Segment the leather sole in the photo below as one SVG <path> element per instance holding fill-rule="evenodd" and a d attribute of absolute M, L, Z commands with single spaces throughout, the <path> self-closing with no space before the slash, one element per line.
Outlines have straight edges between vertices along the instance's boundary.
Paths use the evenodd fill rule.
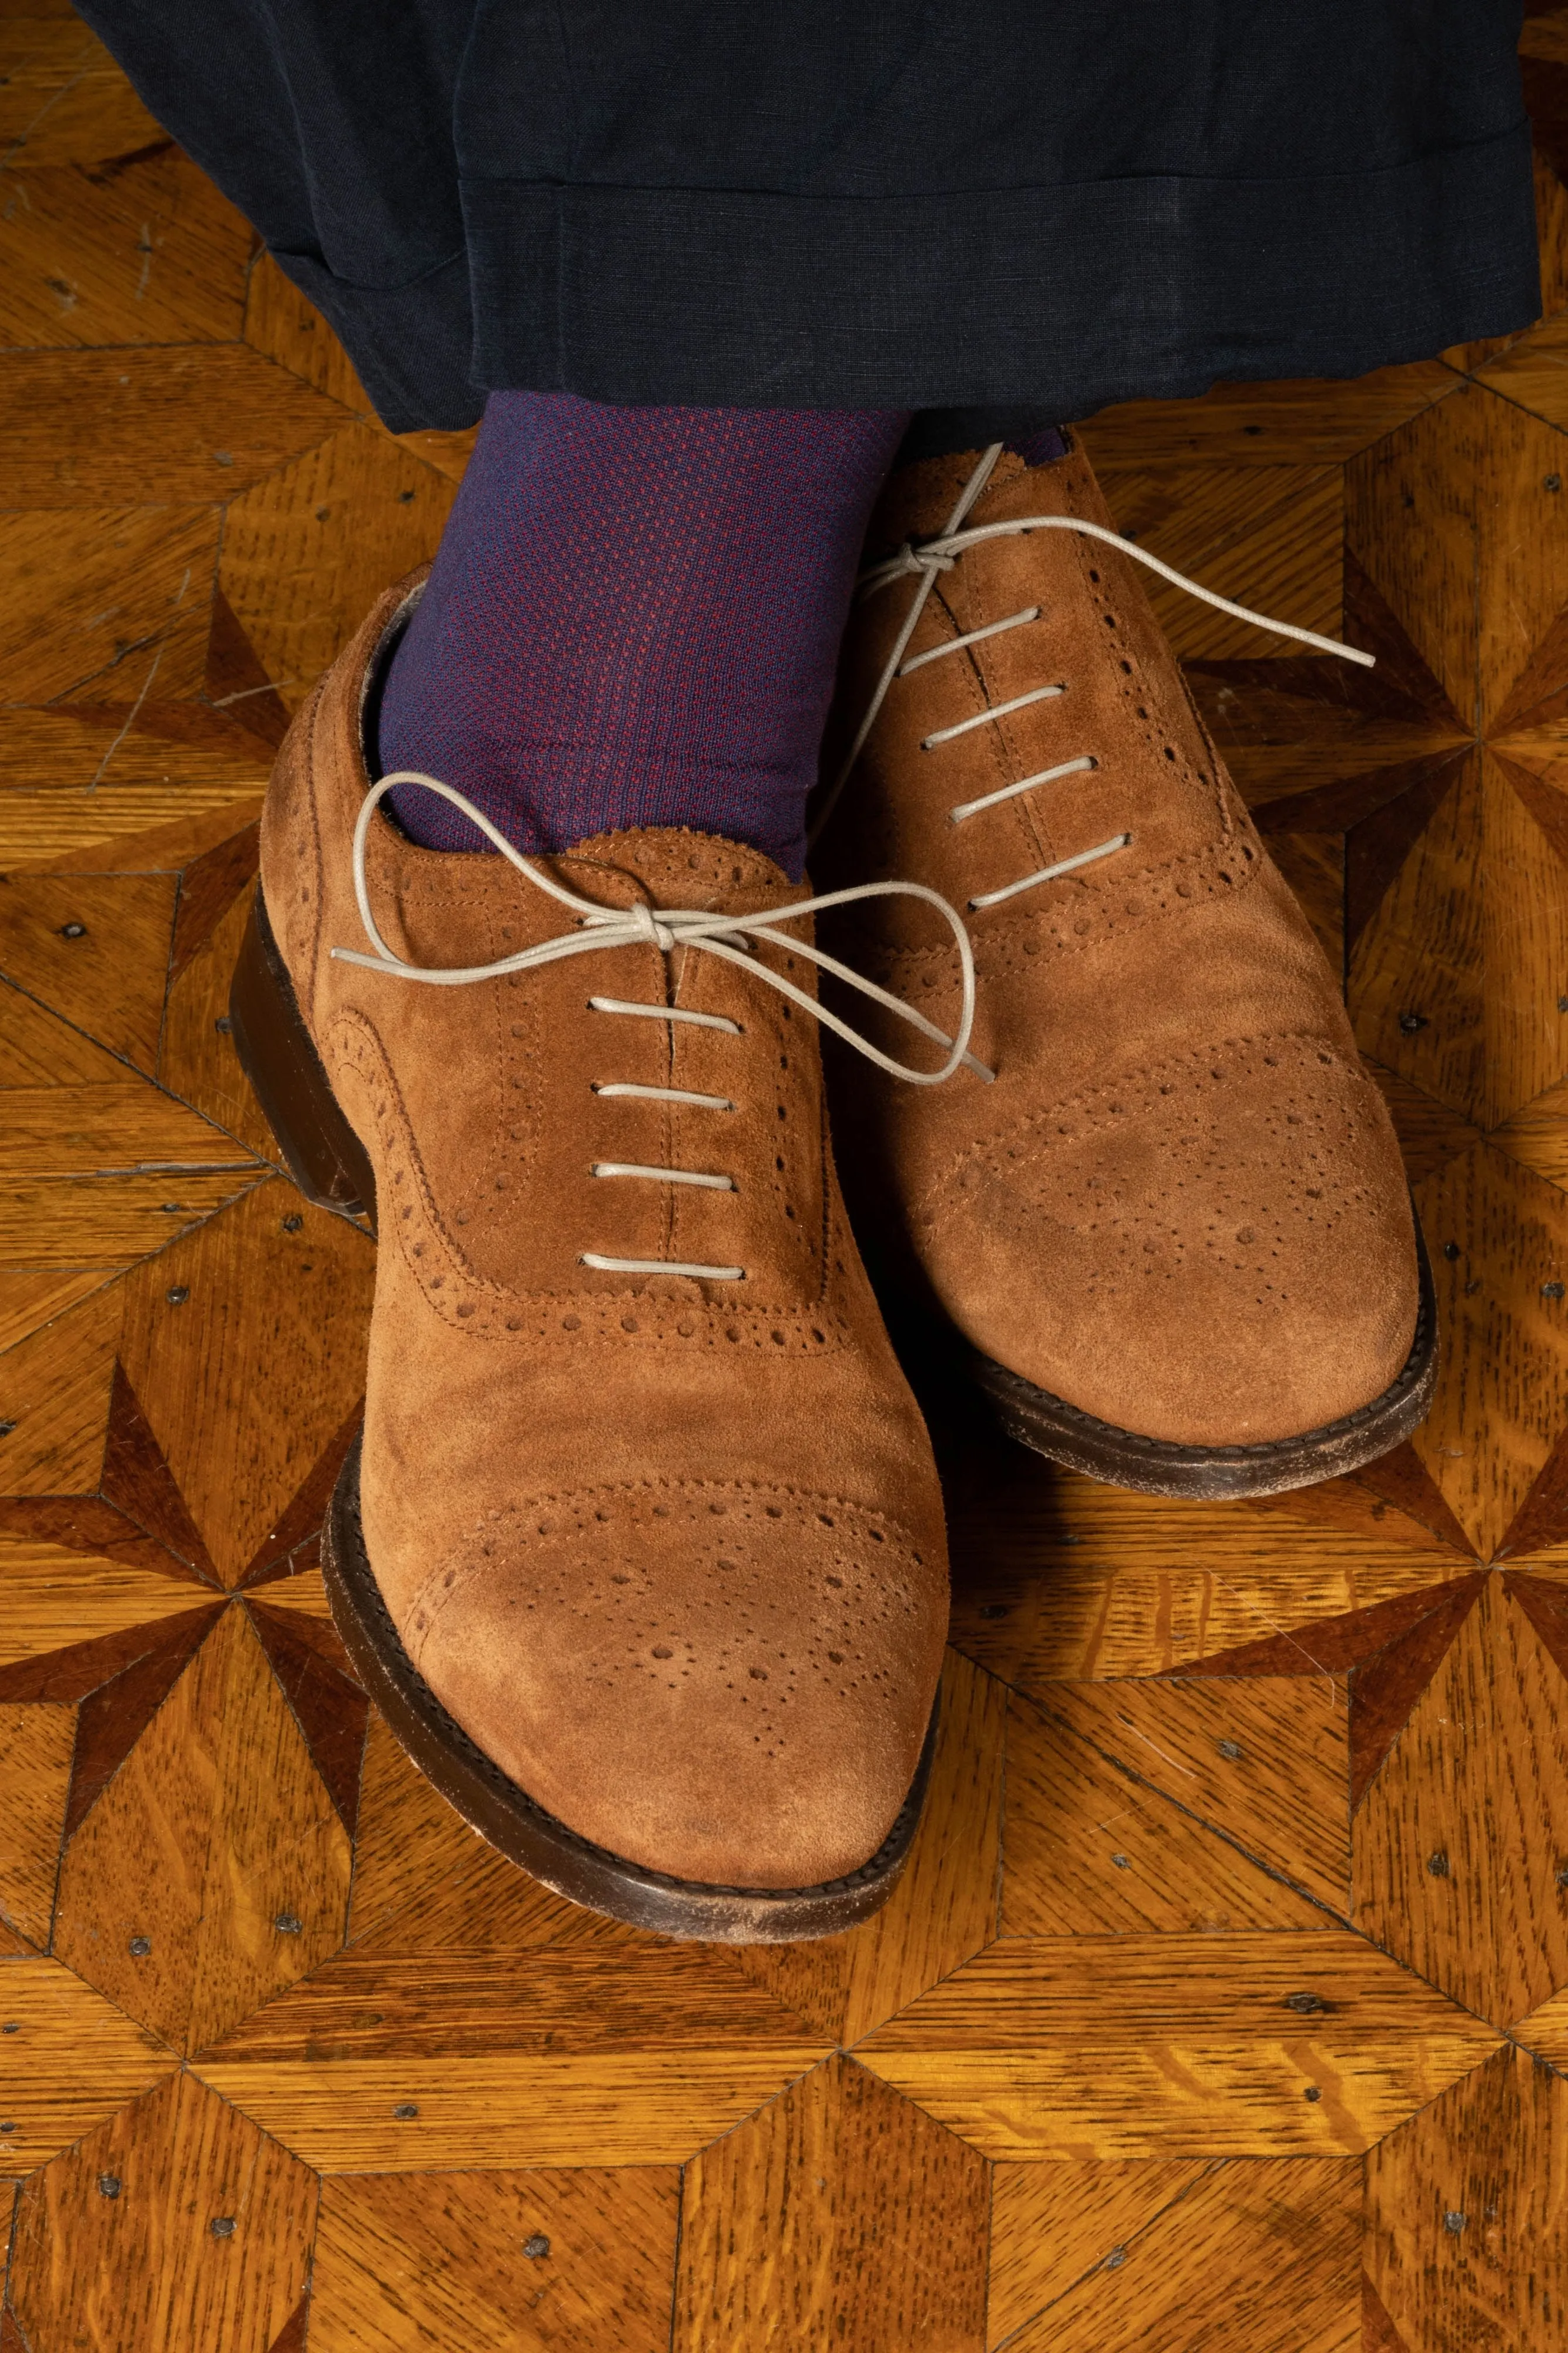
<path fill-rule="evenodd" d="M 337 1482 L 323 1535 L 323 1573 L 334 1622 L 359 1680 L 411 1758 L 443 1796 L 497 1849 L 542 1883 L 584 1907 L 668 1937 L 745 1944 L 805 1940 L 837 1934 L 864 1921 L 886 1901 L 904 1869 L 924 1802 L 939 1718 L 934 1707 L 913 1780 L 888 1836 L 875 1854 L 850 1874 L 815 1885 L 785 1889 L 731 1886 L 687 1881 L 643 1867 L 584 1838 L 541 1807 L 469 1738 L 419 1673 L 404 1647 L 368 1560 L 358 1504 L 361 1440 L 357 1436 Z M 346 1216 L 374 1215 L 374 1180 L 368 1158 L 333 1097 L 270 927 L 258 886 L 231 990 L 230 1018 L 235 1045 L 297 1186 L 314 1203 Z"/>
<path fill-rule="evenodd" d="M 1026 1381 L 973 1348 L 964 1350 L 963 1368 L 985 1396 L 1006 1435 L 1048 1458 L 1103 1482 L 1163 1497 L 1219 1500 L 1268 1497 L 1355 1471 L 1394 1449 L 1421 1423 L 1429 1409 L 1437 1373 L 1436 1308 L 1430 1266 L 1419 1222 L 1412 1205 L 1419 1282 L 1419 1305 L 1415 1338 L 1404 1369 L 1382 1395 L 1353 1413 L 1295 1437 L 1252 1445 L 1195 1447 L 1153 1439 L 1106 1423 Z"/>
<path fill-rule="evenodd" d="M 353 1219 L 363 1215 L 374 1223 L 374 1178 L 365 1150 L 334 1099 L 324 1069 L 300 1014 L 289 974 L 279 950 L 258 883 L 231 987 L 229 1003 L 230 1029 L 237 1052 L 297 1186 L 315 1204 Z"/>

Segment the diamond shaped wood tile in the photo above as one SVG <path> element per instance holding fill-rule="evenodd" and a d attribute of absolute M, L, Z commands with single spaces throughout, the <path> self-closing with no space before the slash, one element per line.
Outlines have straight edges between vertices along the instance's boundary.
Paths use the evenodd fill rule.
<path fill-rule="evenodd" d="M 688 2168 L 674 2346 L 683 2353 L 731 2345 L 910 2344 L 974 2353 L 985 2347 L 985 2233 L 988 2169 L 973 2150 L 842 2055 L 812 2073 L 701 2156 Z"/>
<path fill-rule="evenodd" d="M 1281 1935 L 1249 1930 L 1216 1936 L 1132 1933 L 999 1941 L 859 2044 L 860 2061 L 941 2121 L 994 2158 L 1359 2153 L 1489 2055 L 1500 2040 L 1491 2029 L 1348 1931 Z"/>
<path fill-rule="evenodd" d="M 955 1556 L 953 1639 L 930 1808 L 905 1881 L 875 1922 L 817 1947 L 677 1947 L 572 1908 L 490 1851 L 412 1768 L 352 1675 L 327 1614 L 318 1531 L 359 1409 L 374 1245 L 299 1199 L 233 1055 L 226 993 L 256 873 L 260 794 L 290 713 L 380 588 L 433 551 L 473 436 L 384 433 L 337 342 L 59 0 L 0 5 L 0 406 L 5 417 L 0 777 L 0 2177 L 15 2186 L 0 2353 L 370 2353 L 370 2348 L 677 2347 L 680 2353 L 1545 2353 L 1561 2334 L 1568 2057 L 1568 1819 L 1563 1802 L 1568 1573 L 1568 8 L 1532 5 L 1524 21 L 1547 315 L 1526 332 L 1345 384 L 1247 385 L 1108 412 L 1081 428 L 1121 527 L 1231 596 L 1348 638 L 1377 657 L 1355 670 L 1157 591 L 1195 700 L 1335 965 L 1400 1138 L 1434 1260 L 1445 1345 L 1436 1405 L 1415 1440 L 1362 1473 L 1256 1507 L 1163 1504 L 1073 1480 L 1002 1441 L 940 1377 L 929 1384 Z"/>
<path fill-rule="evenodd" d="M 1358 2254 L 1362 2196 L 1361 2167 L 1354 2159 L 1237 2159 L 1209 2169 L 1184 2196 L 1172 2199 L 1061 2293 L 1012 2341 L 1022 2353 L 1180 2353 L 1204 2342 L 1200 2331 L 1211 2326 L 1213 2279 L 1226 2280 L 1226 2326 L 1251 2353 L 1363 2353 Z"/>
<path fill-rule="evenodd" d="M 28 2179 L 18 2200 L 9 2301 L 30 2346 L 89 2344 L 119 2353 L 153 2342 L 182 2345 L 192 2353 L 269 2353 L 305 2291 L 318 2186 L 309 2171 L 185 2074 L 179 2074 L 100 2126 Z"/>
<path fill-rule="evenodd" d="M 311 2284 L 310 2333 L 312 2353 L 420 2353 L 431 2345 L 461 2345 L 467 2353 L 511 2353 L 521 2346 L 569 2353 L 667 2353 L 681 2196 L 676 2168 L 627 2166 L 606 2169 L 453 2171 L 431 2179 L 404 2173 L 334 2177 L 324 2182 Z"/>

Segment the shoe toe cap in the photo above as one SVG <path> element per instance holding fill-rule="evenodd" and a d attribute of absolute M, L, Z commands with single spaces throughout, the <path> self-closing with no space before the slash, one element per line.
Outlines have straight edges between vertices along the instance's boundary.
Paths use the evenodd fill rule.
<path fill-rule="evenodd" d="M 1312 1432 L 1367 1407 L 1395 1381 L 1411 1354 L 1420 1303 L 1414 1220 L 1396 1145 L 1376 1089 L 1338 1056 L 1315 1048 L 1288 1056 L 1214 1056 L 1190 1082 L 1110 1095 L 1088 1115 L 1066 1116 L 1011 1156 L 967 1171 L 976 1280 L 953 1305 L 966 1334 L 984 1353 L 1039 1388 L 1117 1428 L 1173 1443 L 1206 1447 L 1265 1443 Z"/>
<path fill-rule="evenodd" d="M 532 1799 L 582 1837 L 626 1861 L 687 1881 L 726 1886 L 806 1888 L 856 1871 L 880 1847 L 908 1795 L 932 1704 L 945 1630 L 945 1563 L 927 1557 L 887 1516 L 833 1498 L 697 1482 L 600 1493 L 500 1512 L 437 1570 L 412 1609 L 403 1637 L 419 1672 L 466 1732 Z"/>

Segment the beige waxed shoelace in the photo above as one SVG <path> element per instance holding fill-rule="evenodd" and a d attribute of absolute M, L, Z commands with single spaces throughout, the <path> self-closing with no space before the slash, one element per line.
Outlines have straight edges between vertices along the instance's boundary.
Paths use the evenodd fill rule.
<path fill-rule="evenodd" d="M 1192 580 L 1121 535 L 1095 522 L 1068 515 L 1023 517 L 964 529 L 964 522 L 984 489 L 1005 447 L 1000 441 L 988 448 L 971 474 L 941 535 L 920 543 L 907 543 L 893 556 L 865 570 L 857 595 L 861 601 L 910 576 L 920 584 L 847 756 L 815 814 L 809 838 L 813 848 L 829 821 L 896 679 L 1044 617 L 1037 604 L 910 658 L 905 652 L 937 580 L 971 549 L 993 539 L 1043 530 L 1067 530 L 1104 543 L 1221 612 L 1362 666 L 1374 667 L 1374 657 L 1303 628 L 1279 621 L 1240 606 Z M 1130 848 L 1132 833 L 1125 832 L 969 900 L 968 912 L 978 913 Z M 1094 770 L 1100 764 L 1086 752 L 949 809 L 949 821 L 956 825 L 1070 775 Z M 1066 681 L 1044 684 L 921 739 L 921 752 L 931 752 L 1033 704 L 1057 699 L 1068 691 Z"/>
<path fill-rule="evenodd" d="M 808 898 L 764 913 L 731 917 L 703 910 L 652 910 L 640 901 L 627 908 L 605 908 L 574 892 L 524 857 L 460 791 L 428 775 L 405 771 L 384 776 L 368 790 L 361 806 L 353 844 L 353 885 L 359 913 L 374 954 L 334 946 L 333 959 L 429 986 L 465 986 L 534 969 L 579 954 L 644 943 L 667 954 L 679 947 L 710 954 L 763 980 L 889 1073 L 918 1086 L 942 1084 L 963 1065 L 987 1082 L 994 1075 L 967 1051 L 976 1003 L 973 952 L 962 917 L 940 893 L 923 884 L 898 881 L 866 884 Z M 447 968 L 417 966 L 396 955 L 381 936 L 371 910 L 366 866 L 368 834 L 375 809 L 388 790 L 405 783 L 430 789 L 462 812 L 530 883 L 574 913 L 576 928 L 483 965 Z M 922 1014 L 827 954 L 777 927 L 857 901 L 898 894 L 931 904 L 951 926 L 958 947 L 963 978 L 962 1017 L 952 1039 Z M 928 1072 L 899 1061 L 752 952 L 756 939 L 803 957 L 865 995 L 948 1050 L 941 1068 Z M 746 1269 L 679 1261 L 624 1258 L 584 1250 L 579 1262 L 595 1270 L 633 1274 L 666 1274 L 723 1282 L 745 1281 Z M 595 1179 L 630 1178 L 724 1191 L 739 1189 L 730 1175 L 616 1161 L 591 1163 Z M 737 1035 L 742 1027 L 727 1017 L 663 1005 L 591 996 L 587 1006 L 597 1013 L 690 1024 Z M 737 1107 L 728 1097 L 626 1082 L 595 1082 L 590 1090 L 597 1095 L 675 1102 L 721 1113 Z"/>

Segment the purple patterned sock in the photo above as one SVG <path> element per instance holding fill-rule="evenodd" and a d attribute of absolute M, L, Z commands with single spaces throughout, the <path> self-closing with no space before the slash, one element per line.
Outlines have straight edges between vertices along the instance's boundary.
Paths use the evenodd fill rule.
<path fill-rule="evenodd" d="M 674 825 L 718 833 L 761 848 L 797 880 L 804 861 L 804 821 L 860 548 L 872 504 L 909 421 L 903 412 L 605 406 L 572 395 L 493 394 L 424 596 L 388 670 L 379 714 L 380 772 L 416 768 L 458 787 L 522 850 L 563 849 L 608 828 Z M 406 832 L 434 849 L 483 849 L 483 838 L 447 803 L 415 786 L 388 795 Z"/>

